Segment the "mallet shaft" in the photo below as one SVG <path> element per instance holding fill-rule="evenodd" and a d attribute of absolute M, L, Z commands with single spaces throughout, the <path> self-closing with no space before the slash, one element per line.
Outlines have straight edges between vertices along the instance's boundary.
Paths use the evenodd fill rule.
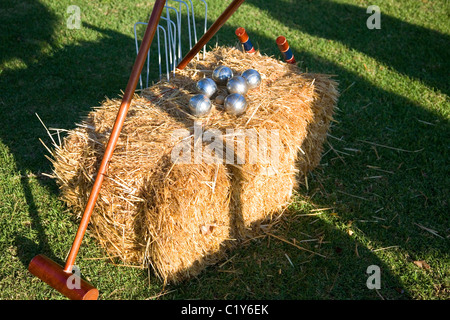
<path fill-rule="evenodd" d="M 180 63 L 178 64 L 177 69 L 183 70 L 187 65 L 217 32 L 223 25 L 239 7 L 245 0 L 234 0 L 225 10 L 219 18 L 215 21 L 207 31 L 194 46 L 186 55 Z"/>
<path fill-rule="evenodd" d="M 144 64 L 147 57 L 147 53 L 149 49 L 157 28 L 163 8 L 167 0 L 156 0 L 152 13 L 137 56 L 123 97 L 122 102 L 103 157 L 83 215 L 76 235 L 66 262 L 64 272 L 71 272 L 79 249 L 86 230 L 97 199 L 99 194 L 100 190 L 107 168 L 120 134 L 123 125 L 133 96 Z"/>

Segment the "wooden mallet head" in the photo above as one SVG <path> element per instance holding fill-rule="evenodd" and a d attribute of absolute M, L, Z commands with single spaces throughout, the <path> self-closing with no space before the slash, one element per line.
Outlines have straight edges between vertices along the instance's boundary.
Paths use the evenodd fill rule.
<path fill-rule="evenodd" d="M 36 255 L 31 261 L 28 268 L 30 272 L 67 297 L 72 300 L 97 300 L 99 295 L 99 291 L 89 283 L 82 279 L 75 273 L 64 271 L 63 267 L 58 264 L 47 257 L 43 255 Z"/>

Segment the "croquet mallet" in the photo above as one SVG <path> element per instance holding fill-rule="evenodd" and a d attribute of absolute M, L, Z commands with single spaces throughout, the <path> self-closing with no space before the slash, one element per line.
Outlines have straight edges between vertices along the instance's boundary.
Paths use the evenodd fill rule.
<path fill-rule="evenodd" d="M 76 257 L 85 233 L 99 193 L 107 168 L 120 134 L 123 125 L 143 67 L 149 49 L 157 28 L 166 0 L 156 0 L 147 28 L 127 85 L 118 114 L 101 163 L 82 218 L 64 268 L 47 257 L 43 255 L 38 255 L 32 259 L 28 268 L 30 272 L 69 298 L 75 300 L 96 300 L 99 294 L 98 290 L 85 280 L 80 279 L 80 286 L 71 290 L 67 285 L 73 276 L 72 271 Z M 184 69 L 192 59 L 223 25 L 245 0 L 233 0 L 233 1 L 177 66 L 178 69 Z"/>
<path fill-rule="evenodd" d="M 147 53 L 149 49 L 157 28 L 166 0 L 156 0 L 137 56 L 115 121 L 107 146 L 94 183 L 83 215 L 64 268 L 47 257 L 43 255 L 38 255 L 31 260 L 28 269 L 31 273 L 39 278 L 72 300 L 96 300 L 99 294 L 98 290 L 85 280 L 79 279 L 79 286 L 68 285 L 73 279 L 72 271 L 77 254 L 80 247 L 98 196 L 107 168 L 120 134 L 123 125 L 144 64 L 147 57 Z"/>

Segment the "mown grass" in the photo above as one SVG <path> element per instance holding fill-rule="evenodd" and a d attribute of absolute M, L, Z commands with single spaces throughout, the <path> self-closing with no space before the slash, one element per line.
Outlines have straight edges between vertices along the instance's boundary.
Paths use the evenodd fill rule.
<path fill-rule="evenodd" d="M 164 299 L 449 299 L 449 148 L 449 45 L 450 33 L 448 1 L 376 1 L 381 10 L 381 30 L 368 30 L 366 8 L 373 3 L 361 0 L 312 1 L 290 0 L 275 1 L 247 0 L 208 45 L 236 45 L 234 30 L 239 26 L 245 27 L 258 50 L 282 59 L 273 40 L 281 33 L 288 38 L 299 65 L 307 71 L 335 74 L 340 84 L 341 98 L 320 167 L 308 176 L 308 183 L 297 190 L 294 202 L 271 236 L 262 237 L 248 242 L 230 254 L 227 262 L 209 268 L 195 279 L 180 285 L 163 288 L 161 283 L 148 271 L 111 264 L 91 237 L 86 236 L 78 258 L 84 276 L 99 288 L 102 299 L 149 299 L 164 293 Z M 65 299 L 61 295 L 28 273 L 27 266 L 34 254 L 43 253 L 60 262 L 64 260 L 77 227 L 77 220 L 58 199 L 58 191 L 53 181 L 41 174 L 52 171 L 45 151 L 38 138 L 48 143 L 49 139 L 35 113 L 50 127 L 71 129 L 90 108 L 99 104 L 105 97 L 117 97 L 125 87 L 135 56 L 132 25 L 137 21 L 146 21 L 152 7 L 152 2 L 117 1 L 43 1 L 20 0 L 0 3 L 0 86 L 0 108 L 2 115 L 0 132 L 0 299 Z M 68 5 L 78 5 L 82 13 L 82 29 L 69 30 L 66 26 Z M 377 264 L 381 269 L 381 290 L 368 290 L 366 268 Z M 226 7 L 229 1 L 209 1 L 209 26 Z M 279 239 L 295 243 L 328 257 L 315 256 Z M 430 268 L 419 267 L 414 261 L 425 261 Z"/>

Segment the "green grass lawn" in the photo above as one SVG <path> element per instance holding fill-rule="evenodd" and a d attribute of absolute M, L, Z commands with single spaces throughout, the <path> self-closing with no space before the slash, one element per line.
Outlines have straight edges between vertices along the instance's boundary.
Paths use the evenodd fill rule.
<path fill-rule="evenodd" d="M 207 269 L 195 279 L 182 284 L 163 287 L 154 275 L 145 270 L 111 264 L 93 238 L 86 236 L 77 261 L 83 276 L 100 290 L 100 299 L 315 299 L 450 299 L 449 245 L 450 139 L 449 67 L 450 61 L 450 6 L 448 1 L 379 0 L 375 3 L 363 0 L 247 0 L 210 42 L 210 46 L 236 44 L 235 29 L 241 25 L 248 31 L 256 48 L 263 53 L 282 59 L 274 40 L 281 34 L 287 37 L 299 65 L 304 71 L 336 74 L 341 94 L 337 111 L 320 166 L 308 176 L 308 183 L 297 190 L 292 204 L 271 236 L 261 237 L 248 242 L 229 254 L 229 260 Z M 39 115 L 48 127 L 70 129 L 93 107 L 99 105 L 105 97 L 116 98 L 124 90 L 135 58 L 133 24 L 137 21 L 147 21 L 153 1 L 108 0 L 102 1 L 17 0 L 0 3 L 0 157 L 0 299 L 66 299 L 28 272 L 27 265 L 34 255 L 42 253 L 62 263 L 66 257 L 78 225 L 77 220 L 59 199 L 57 185 L 42 173 L 51 173 L 51 167 L 39 138 L 48 144 L 49 138 L 35 114 Z M 381 8 L 381 29 L 368 30 L 366 8 L 374 3 Z M 381 268 L 381 289 L 368 290 L 366 269 L 373 264 Z M 68 5 L 78 5 L 81 10 L 82 29 L 67 29 Z M 231 1 L 209 0 L 209 26 Z M 293 241 L 308 249 L 318 252 L 327 258 L 311 254 L 292 245 Z"/>

